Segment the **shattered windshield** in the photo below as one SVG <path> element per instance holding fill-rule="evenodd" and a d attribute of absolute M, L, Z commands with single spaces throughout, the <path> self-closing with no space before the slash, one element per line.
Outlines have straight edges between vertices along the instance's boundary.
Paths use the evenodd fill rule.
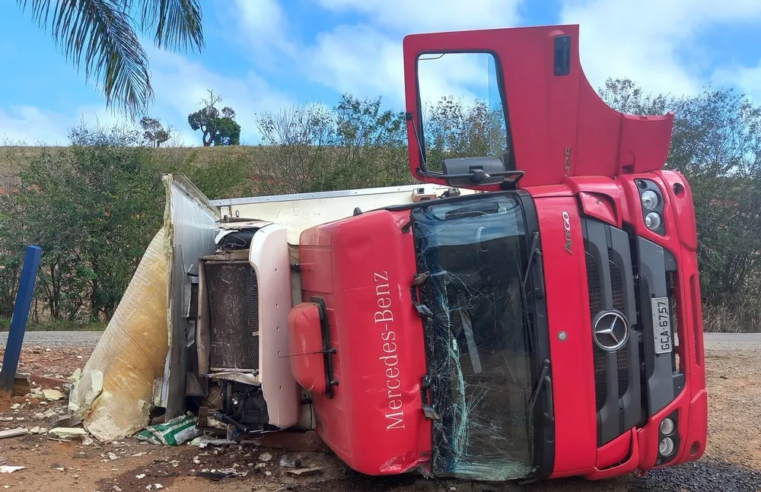
<path fill-rule="evenodd" d="M 419 273 L 427 272 L 431 277 L 420 288 L 420 299 L 434 315 L 425 323 L 426 350 L 432 407 L 439 419 L 433 421 L 433 470 L 436 474 L 497 481 L 526 477 L 530 472 L 532 430 L 526 407 L 531 395 L 527 333 L 523 313 L 524 306 L 520 277 L 527 263 L 525 229 L 521 206 L 513 195 L 490 195 L 415 208 L 412 213 Z"/>

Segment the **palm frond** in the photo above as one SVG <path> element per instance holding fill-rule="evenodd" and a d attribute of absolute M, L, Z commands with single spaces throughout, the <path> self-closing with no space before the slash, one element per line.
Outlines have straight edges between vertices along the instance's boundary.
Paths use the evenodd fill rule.
<path fill-rule="evenodd" d="M 66 57 L 78 68 L 84 64 L 86 79 L 96 78 L 101 85 L 109 106 L 115 106 L 126 111 L 132 117 L 142 114 L 153 97 L 148 71 L 147 57 L 131 24 L 132 20 L 123 0 L 16 0 L 23 10 L 30 6 L 33 19 L 44 28 L 50 27 L 52 35 L 57 45 L 61 47 Z"/>
<path fill-rule="evenodd" d="M 28 6 L 34 20 L 43 28 L 51 27 L 51 33 L 57 45 L 61 47 L 66 57 L 78 68 L 84 66 L 87 79 L 96 78 L 102 87 L 108 105 L 124 110 L 132 118 L 142 115 L 153 98 L 153 92 L 150 81 L 147 56 L 135 32 L 132 11 L 140 16 L 140 29 L 152 31 L 156 45 L 161 48 L 175 49 L 188 47 L 202 49 L 204 43 L 200 0 L 16 0 L 25 12 Z"/>
<path fill-rule="evenodd" d="M 184 49 L 188 47 L 201 49 L 204 44 L 202 25 L 202 12 L 199 0 L 138 0 L 141 5 L 141 27 L 146 30 L 154 29 L 154 41 L 159 48 Z M 127 0 L 127 4 L 131 7 L 135 0 Z"/>

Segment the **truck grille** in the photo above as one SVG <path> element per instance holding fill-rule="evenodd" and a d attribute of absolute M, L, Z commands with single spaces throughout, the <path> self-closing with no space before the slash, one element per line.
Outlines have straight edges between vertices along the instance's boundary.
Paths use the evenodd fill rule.
<path fill-rule="evenodd" d="M 629 342 L 616 352 L 609 352 L 601 348 L 593 341 L 593 353 L 597 419 L 598 423 L 598 445 L 606 444 L 636 425 L 641 416 L 641 395 L 639 381 L 639 366 L 638 327 L 631 248 L 628 233 L 593 219 L 582 219 L 582 226 L 584 234 L 585 255 L 591 326 L 594 331 L 594 322 L 601 313 L 612 310 L 622 313 L 628 322 L 629 332 Z"/>
<path fill-rule="evenodd" d="M 586 253 L 586 265 L 590 303 L 590 316 L 593 320 L 595 315 L 601 311 L 603 306 L 600 286 L 599 269 L 592 255 Z M 595 345 L 594 346 L 596 405 L 599 412 L 607 399 L 607 390 L 605 372 L 605 353 Z M 621 312 L 625 310 L 623 282 L 619 268 L 614 262 L 609 262 L 613 308 Z M 628 371 L 628 355 L 626 351 L 620 351 L 616 353 L 617 359 L 618 395 L 620 399 L 626 393 L 629 384 Z"/>
<path fill-rule="evenodd" d="M 210 361 L 212 370 L 241 370 L 250 371 L 259 369 L 258 316 L 258 283 L 255 272 L 247 261 L 208 261 L 205 266 L 210 315 L 211 348 Z"/>

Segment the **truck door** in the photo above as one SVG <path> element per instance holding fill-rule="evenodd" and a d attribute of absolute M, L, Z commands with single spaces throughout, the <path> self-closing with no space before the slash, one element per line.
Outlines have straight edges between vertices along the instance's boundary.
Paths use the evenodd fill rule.
<path fill-rule="evenodd" d="M 601 99 L 584 74 L 579 60 L 579 26 L 572 25 L 408 35 L 404 40 L 404 58 L 410 169 L 414 177 L 426 182 L 492 190 L 504 189 L 506 172 L 519 170 L 526 172 L 519 183 L 521 187 L 561 183 L 568 176 L 615 176 L 626 173 L 641 173 L 661 169 L 668 155 L 674 114 L 646 117 L 625 115 L 612 109 Z M 480 125 L 475 142 L 457 140 L 464 125 Z M 464 157 L 484 159 L 441 162 Z M 457 182 L 446 175 L 459 174 Z M 462 174 L 474 176 L 463 182 Z M 465 114 L 457 111 L 466 106 Z"/>

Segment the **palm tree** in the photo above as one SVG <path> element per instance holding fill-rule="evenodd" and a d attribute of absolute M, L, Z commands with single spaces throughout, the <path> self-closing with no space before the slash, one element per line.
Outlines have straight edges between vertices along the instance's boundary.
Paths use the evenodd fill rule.
<path fill-rule="evenodd" d="M 148 60 L 137 34 L 138 30 L 152 34 L 157 47 L 167 49 L 203 49 L 202 13 L 199 0 L 16 0 L 24 12 L 29 6 L 33 19 L 43 28 L 50 27 L 55 42 L 78 70 L 84 64 L 86 80 L 94 77 L 102 87 L 108 106 L 122 111 L 132 118 L 144 113 L 153 98 L 153 91 L 148 70 Z"/>

